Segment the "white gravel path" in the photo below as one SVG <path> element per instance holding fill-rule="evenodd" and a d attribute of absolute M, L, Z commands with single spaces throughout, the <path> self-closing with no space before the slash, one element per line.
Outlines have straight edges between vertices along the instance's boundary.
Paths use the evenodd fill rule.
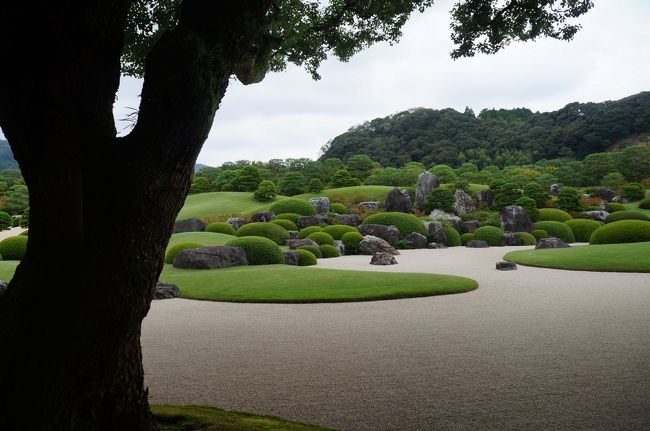
<path fill-rule="evenodd" d="M 399 265 L 388 267 L 369 266 L 369 255 L 319 260 L 319 267 L 384 271 L 429 272 L 469 276 L 479 281 L 479 288 L 471 293 L 402 300 L 339 304 L 281 305 L 212 303 L 179 299 L 155 301 L 143 325 L 142 339 L 146 377 L 152 403 L 201 404 L 274 415 L 349 430 L 650 430 L 650 274 L 596 273 L 521 267 L 516 271 L 500 272 L 493 267 L 510 248 L 470 249 L 459 247 L 443 250 L 410 250 L 397 257 Z"/>

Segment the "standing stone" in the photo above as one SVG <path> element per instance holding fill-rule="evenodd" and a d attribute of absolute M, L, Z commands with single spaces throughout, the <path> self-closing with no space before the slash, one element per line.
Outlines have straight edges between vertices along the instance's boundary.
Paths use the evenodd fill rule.
<path fill-rule="evenodd" d="M 158 281 L 155 287 L 153 297 L 154 300 L 163 299 L 169 299 L 174 298 L 178 296 L 180 292 L 179 288 L 176 285 L 169 283 Z"/>
<path fill-rule="evenodd" d="M 361 218 L 356 214 L 332 214 L 331 219 L 334 220 L 340 224 L 346 225 L 350 226 L 355 227 L 361 224 Z"/>
<path fill-rule="evenodd" d="M 557 196 L 559 193 L 560 189 L 560 185 L 558 184 L 552 184 L 549 189 L 549 194 L 552 196 Z"/>
<path fill-rule="evenodd" d="M 370 235 L 366 235 L 363 239 L 359 244 L 359 253 L 366 255 L 373 255 L 378 252 L 386 252 L 394 255 L 398 255 L 399 253 L 396 249 L 387 242 L 380 238 Z"/>
<path fill-rule="evenodd" d="M 442 210 L 434 209 L 429 216 L 435 220 L 445 220 L 456 229 L 459 230 L 461 227 L 461 218 L 453 214 L 448 213 Z"/>
<path fill-rule="evenodd" d="M 546 237 L 548 238 L 543 238 L 538 241 L 535 249 L 560 248 L 568 248 L 571 246 L 566 243 L 560 239 L 555 237 Z"/>
<path fill-rule="evenodd" d="M 490 189 L 485 189 L 476 192 L 477 199 L 479 203 L 480 206 L 487 208 L 491 208 L 493 204 L 494 200 L 494 192 Z"/>
<path fill-rule="evenodd" d="M 531 232 L 533 228 L 532 223 L 524 208 L 514 205 L 507 206 L 502 209 L 500 217 L 500 222 L 503 230 L 509 232 Z"/>
<path fill-rule="evenodd" d="M 205 231 L 206 226 L 204 222 L 197 218 L 190 218 L 182 220 L 175 222 L 174 227 L 173 233 L 190 232 L 200 232 Z"/>
<path fill-rule="evenodd" d="M 251 222 L 269 222 L 273 220 L 275 216 L 276 215 L 272 212 L 267 211 L 263 212 L 260 212 L 256 213 L 251 216 Z"/>
<path fill-rule="evenodd" d="M 427 171 L 425 171 L 419 175 L 416 186 L 416 199 L 415 204 L 418 209 L 422 209 L 424 203 L 426 199 L 432 191 L 435 188 L 439 187 L 439 182 L 436 176 Z"/>
<path fill-rule="evenodd" d="M 236 217 L 232 217 L 227 219 L 226 223 L 230 224 L 236 232 L 239 228 L 247 223 L 243 218 Z"/>
<path fill-rule="evenodd" d="M 340 240 L 334 240 L 334 247 L 338 250 L 340 255 L 343 256 L 345 255 L 345 247 L 344 243 Z"/>
<path fill-rule="evenodd" d="M 308 201 L 315 207 L 317 215 L 318 214 L 325 214 L 329 212 L 330 204 L 330 200 L 326 197 L 320 197 L 316 198 L 312 198 Z"/>
<path fill-rule="evenodd" d="M 393 245 L 399 241 L 401 237 L 399 230 L 395 226 L 389 225 L 391 226 L 376 224 L 363 224 L 357 227 L 359 232 L 363 235 L 369 235 L 377 237 L 382 239 L 392 245 Z"/>
<path fill-rule="evenodd" d="M 393 265 L 398 263 L 395 258 L 391 253 L 385 252 L 378 252 L 373 255 L 370 262 L 371 265 Z"/>
<path fill-rule="evenodd" d="M 462 222 L 461 228 L 461 232 L 464 233 L 472 233 L 476 231 L 480 226 L 480 222 L 477 220 L 472 220 L 468 221 Z"/>
<path fill-rule="evenodd" d="M 437 221 L 430 222 L 424 222 L 425 229 L 429 238 L 433 240 L 434 243 L 445 244 L 447 243 L 447 239 L 446 235 L 444 231 L 444 227 L 442 223 Z"/>
<path fill-rule="evenodd" d="M 285 250 L 283 251 L 284 259 L 285 264 L 290 265 L 298 266 L 299 262 L 299 254 L 297 251 L 293 250 L 289 249 L 291 250 Z"/>
<path fill-rule="evenodd" d="M 476 208 L 475 204 L 472 198 L 465 192 L 463 190 L 457 189 L 454 194 L 454 202 L 453 206 L 455 213 L 461 216 L 467 213 L 474 212 Z"/>
<path fill-rule="evenodd" d="M 516 235 L 514 233 L 510 232 L 505 232 L 503 236 L 501 246 L 517 246 L 518 244 L 518 239 Z"/>
<path fill-rule="evenodd" d="M 173 267 L 181 269 L 208 269 L 223 268 L 242 265 L 248 265 L 248 261 L 244 249 L 240 247 L 220 246 L 209 246 L 200 248 L 184 250 L 175 257 L 173 261 Z"/>
<path fill-rule="evenodd" d="M 395 186 L 388 194 L 385 200 L 384 205 L 386 212 L 401 212 L 411 214 L 411 203 L 410 198 L 408 194 L 400 190 Z"/>
<path fill-rule="evenodd" d="M 419 233 L 415 232 L 412 232 L 404 237 L 404 243 L 413 249 L 422 249 L 427 247 L 428 243 L 427 237 Z"/>

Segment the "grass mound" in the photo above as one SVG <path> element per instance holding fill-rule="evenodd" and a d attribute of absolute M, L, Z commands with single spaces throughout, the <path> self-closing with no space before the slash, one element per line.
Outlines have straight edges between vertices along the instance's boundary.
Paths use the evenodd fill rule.
<path fill-rule="evenodd" d="M 267 238 L 279 245 L 284 245 L 289 238 L 287 230 L 280 225 L 268 222 L 257 222 L 253 223 L 249 223 L 240 227 L 237 231 L 237 236 L 240 237 L 254 236 Z"/>
<path fill-rule="evenodd" d="M 575 238 L 573 232 L 569 226 L 561 222 L 555 221 L 541 221 L 533 224 L 535 230 L 542 230 L 547 232 L 548 236 L 552 237 L 556 237 L 567 243 L 571 243 L 575 242 Z"/>
<path fill-rule="evenodd" d="M 474 240 L 482 240 L 487 242 L 489 246 L 501 246 L 503 238 L 504 233 L 502 229 L 492 226 L 482 226 L 477 229 L 474 233 Z"/>
<path fill-rule="evenodd" d="M 272 205 L 275 200 L 283 199 L 285 197 L 276 197 L 273 201 L 266 203 L 262 203 L 254 199 L 253 193 L 243 192 L 212 192 L 188 195 L 183 206 L 176 219 L 180 220 L 192 217 L 203 219 L 229 215 L 233 214 L 254 213 L 267 210 Z"/>
<path fill-rule="evenodd" d="M 167 249 L 177 244 L 184 242 L 195 242 L 200 244 L 203 246 L 213 246 L 224 245 L 229 241 L 235 238 L 235 236 L 226 234 L 209 232 L 185 232 L 181 233 L 173 234 L 170 238 Z"/>
<path fill-rule="evenodd" d="M 577 242 L 589 242 L 592 233 L 600 227 L 601 223 L 593 220 L 583 219 L 572 219 L 564 222 L 572 231 Z"/>
<path fill-rule="evenodd" d="M 592 233 L 590 240 L 590 244 L 605 244 L 632 243 L 650 241 L 650 222 L 638 220 L 622 220 L 617 222 L 609 223 L 600 227 Z M 639 260 L 650 260 L 648 258 Z"/>
<path fill-rule="evenodd" d="M 563 222 L 569 220 L 573 218 L 568 212 L 558 209 L 550 208 L 539 208 L 539 214 L 537 218 L 538 221 L 550 221 Z"/>
<path fill-rule="evenodd" d="M 302 199 L 290 198 L 286 198 L 275 203 L 270 207 L 270 211 L 274 212 L 275 214 L 290 213 L 294 213 L 299 214 L 303 216 L 312 216 L 316 214 L 315 207 L 311 203 L 307 201 Z"/>
<path fill-rule="evenodd" d="M 399 231 L 402 237 L 407 235 L 412 232 L 416 232 L 426 236 L 427 234 L 423 222 L 414 215 L 397 212 L 386 212 L 372 215 L 366 218 L 363 222 L 363 224 L 394 225 Z"/>
<path fill-rule="evenodd" d="M 267 238 L 259 236 L 247 236 L 234 239 L 225 244 L 226 246 L 241 247 L 243 248 L 250 265 L 259 265 L 284 264 L 284 256 L 282 251 L 278 245 L 273 241 Z"/>

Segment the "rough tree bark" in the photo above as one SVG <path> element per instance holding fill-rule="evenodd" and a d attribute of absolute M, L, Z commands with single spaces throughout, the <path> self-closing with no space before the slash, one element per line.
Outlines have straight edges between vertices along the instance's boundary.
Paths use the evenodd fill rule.
<path fill-rule="evenodd" d="M 157 430 L 149 410 L 143 375 L 140 336 L 141 321 L 148 312 L 154 286 L 162 268 L 164 248 L 190 184 L 194 164 L 232 74 L 257 41 L 269 1 L 225 1 L 191 0 L 183 3 L 179 24 L 160 39 L 146 61 L 145 77 L 138 122 L 128 137 L 116 138 L 112 107 L 119 80 L 123 33 L 129 1 L 92 0 L 38 3 L 6 2 L 0 7 L 0 53 L 4 62 L 0 75 L 0 125 L 14 152 L 30 191 L 30 229 L 28 251 L 0 304 L 0 430 Z"/>

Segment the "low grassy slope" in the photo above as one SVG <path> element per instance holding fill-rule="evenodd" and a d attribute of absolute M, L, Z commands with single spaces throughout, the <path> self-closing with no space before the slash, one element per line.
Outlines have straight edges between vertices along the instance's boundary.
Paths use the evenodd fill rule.
<path fill-rule="evenodd" d="M 309 193 L 293 196 L 296 198 L 308 199 L 314 197 L 320 197 L 324 196 L 332 199 L 332 197 L 340 196 L 346 199 L 353 199 L 355 196 L 366 195 L 368 201 L 377 201 L 382 202 L 393 187 L 391 186 L 372 185 L 370 186 L 356 186 L 339 188 L 322 190 L 321 192 L 315 193 Z"/>
<path fill-rule="evenodd" d="M 465 292 L 476 288 L 477 284 L 474 280 L 454 276 L 408 273 L 393 273 L 324 269 L 279 265 L 247 266 L 210 270 L 194 270 L 174 268 L 170 265 L 166 265 L 159 279 L 178 285 L 182 298 L 234 302 L 268 302 L 291 303 L 360 301 L 416 297 Z"/>
<path fill-rule="evenodd" d="M 650 272 L 650 242 L 643 242 L 639 243 L 613 244 L 600 245 L 578 246 L 569 248 L 555 249 L 526 250 L 510 252 L 504 256 L 505 260 L 524 265 L 559 269 L 593 271 L 614 272 Z"/>
<path fill-rule="evenodd" d="M 16 268 L 21 261 L 11 261 L 0 261 L 0 280 L 8 282 L 12 279 L 15 272 Z"/>
<path fill-rule="evenodd" d="M 185 232 L 181 233 L 173 234 L 170 239 L 167 248 L 183 242 L 196 242 L 205 246 L 212 246 L 225 245 L 225 243 L 237 237 L 225 234 L 209 232 Z"/>
<path fill-rule="evenodd" d="M 267 203 L 256 201 L 253 197 L 253 193 L 243 192 L 213 192 L 190 195 L 187 197 L 184 205 L 177 217 L 180 220 L 192 217 L 196 217 L 201 219 L 229 215 L 234 214 L 253 213 L 266 210 L 277 200 L 285 198 L 282 196 L 278 197 L 274 200 Z"/>

